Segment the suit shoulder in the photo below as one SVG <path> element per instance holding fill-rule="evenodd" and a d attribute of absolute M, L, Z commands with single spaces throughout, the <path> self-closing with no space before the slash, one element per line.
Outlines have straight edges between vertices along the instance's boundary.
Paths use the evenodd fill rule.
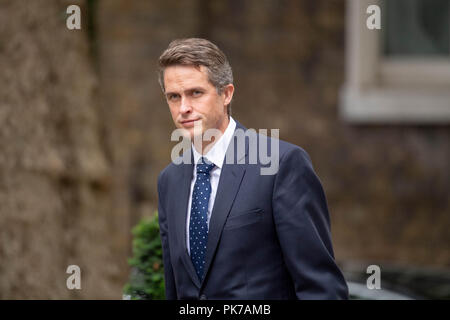
<path fill-rule="evenodd" d="M 298 168 L 300 170 L 304 172 L 309 171 L 315 171 L 313 166 L 312 161 L 307 151 L 301 147 L 285 141 L 280 140 L 279 153 L 279 160 L 280 166 L 285 166 Z"/>
<path fill-rule="evenodd" d="M 273 142 L 278 142 L 279 152 L 280 159 L 285 155 L 292 153 L 301 154 L 307 161 L 311 161 L 308 153 L 301 147 L 280 139 L 269 136 L 259 133 L 256 134 L 258 140 L 267 139 L 267 146 L 268 150 L 272 149 Z M 237 121 L 236 120 L 237 125 L 237 129 L 243 130 L 245 132 L 250 130 Z M 256 131 L 257 130 L 251 129 L 252 130 Z"/>
<path fill-rule="evenodd" d="M 164 202 L 165 196 L 167 195 L 167 191 L 173 179 L 172 177 L 176 176 L 176 167 L 178 166 L 174 165 L 172 162 L 166 166 L 159 174 L 157 179 L 157 183 L 158 201 L 160 203 Z"/>
<path fill-rule="evenodd" d="M 283 140 L 279 139 L 279 150 L 280 162 L 284 159 L 290 158 L 293 157 L 297 159 L 305 161 L 307 163 L 311 163 L 311 159 L 307 151 L 301 147 Z"/>
<path fill-rule="evenodd" d="M 172 162 L 171 162 L 162 170 L 161 171 L 158 176 L 158 184 L 164 181 L 168 178 L 167 177 L 173 174 L 178 168 L 179 167 Z"/>

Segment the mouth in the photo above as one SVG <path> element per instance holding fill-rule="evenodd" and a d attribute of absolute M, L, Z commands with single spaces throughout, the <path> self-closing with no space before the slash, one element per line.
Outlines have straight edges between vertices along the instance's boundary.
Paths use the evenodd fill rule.
<path fill-rule="evenodd" d="M 191 119 L 189 120 L 185 120 L 181 121 L 181 124 L 184 125 L 193 125 L 195 121 L 199 121 L 201 119 Z"/>

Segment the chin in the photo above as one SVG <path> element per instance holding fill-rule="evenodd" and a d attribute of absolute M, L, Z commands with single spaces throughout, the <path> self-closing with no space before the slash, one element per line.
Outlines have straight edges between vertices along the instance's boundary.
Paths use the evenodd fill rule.
<path fill-rule="evenodd" d="M 204 130 L 203 122 L 201 121 L 199 121 L 195 126 L 189 127 L 185 127 L 181 124 L 177 126 L 181 131 L 184 138 L 187 138 L 193 141 L 194 139 L 194 137 L 202 137 Z"/>
<path fill-rule="evenodd" d="M 183 138 L 187 138 L 191 139 L 193 135 L 193 130 L 192 130 L 189 128 L 185 128 L 182 126 L 178 126 L 177 124 L 176 130 L 180 132 Z"/>
<path fill-rule="evenodd" d="M 195 138 L 196 137 L 200 137 L 200 139 L 201 139 L 203 131 L 195 131 L 195 133 L 193 128 L 185 129 L 187 128 L 180 128 L 182 129 L 182 133 L 183 137 L 191 140 L 192 142 Z"/>

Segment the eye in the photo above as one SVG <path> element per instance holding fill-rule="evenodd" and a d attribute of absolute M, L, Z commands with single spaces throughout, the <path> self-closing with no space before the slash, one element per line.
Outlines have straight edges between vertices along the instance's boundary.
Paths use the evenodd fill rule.
<path fill-rule="evenodd" d="M 169 94 L 167 97 L 168 100 L 173 101 L 174 101 L 179 98 L 179 95 L 177 94 Z"/>
<path fill-rule="evenodd" d="M 196 96 L 200 96 L 203 92 L 202 92 L 198 90 L 194 90 L 193 92 L 193 96 L 196 97 Z"/>

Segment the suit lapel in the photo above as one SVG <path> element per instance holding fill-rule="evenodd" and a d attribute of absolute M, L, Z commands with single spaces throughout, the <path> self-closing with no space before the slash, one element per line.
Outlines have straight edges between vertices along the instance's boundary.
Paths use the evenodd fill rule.
<path fill-rule="evenodd" d="M 230 143 L 226 153 L 233 152 L 234 163 L 228 164 L 224 161 L 220 177 L 210 221 L 204 274 L 206 278 L 209 268 L 220 238 L 222 230 L 240 186 L 242 180 L 245 173 L 245 165 L 238 165 L 238 160 L 242 160 L 236 149 L 236 145 Z M 187 212 L 191 182 L 193 177 L 194 163 L 193 155 L 191 149 L 191 164 L 184 164 L 180 165 L 180 171 L 181 180 L 176 189 L 174 194 L 180 196 L 180 200 L 176 205 L 175 213 L 178 221 L 176 228 L 177 237 L 181 243 L 182 247 L 182 261 L 191 279 L 196 286 L 200 288 L 202 284 L 198 278 L 187 250 L 186 241 L 186 226 Z M 236 129 L 247 130 L 240 123 L 236 121 Z M 246 142 L 244 158 L 248 152 L 248 142 Z"/>
<path fill-rule="evenodd" d="M 207 247 L 204 276 L 203 280 L 207 277 L 208 271 L 217 248 L 218 242 L 221 236 L 222 230 L 240 186 L 245 172 L 245 164 L 239 164 L 237 160 L 239 155 L 236 151 L 236 144 L 230 143 L 226 153 L 233 152 L 233 156 L 234 162 L 227 164 L 225 159 L 221 172 L 220 177 L 210 221 L 209 227 Z M 236 129 L 246 129 L 237 122 Z M 246 140 L 245 152 L 244 157 L 248 151 L 248 145 Z M 233 139 L 235 139 L 235 135 L 233 135 Z M 202 286 L 204 283 L 202 280 Z"/>
<path fill-rule="evenodd" d="M 189 197 L 191 183 L 193 175 L 194 164 L 193 156 L 191 156 L 191 164 L 181 164 L 181 179 L 174 194 L 175 198 L 179 194 L 180 200 L 177 204 L 177 208 L 175 213 L 177 217 L 177 221 L 176 228 L 177 236 L 182 246 L 182 252 L 181 257 L 184 265 L 191 279 L 197 287 L 200 287 L 200 282 L 196 273 L 190 257 L 187 250 L 186 241 L 186 228 L 187 212 Z"/>

